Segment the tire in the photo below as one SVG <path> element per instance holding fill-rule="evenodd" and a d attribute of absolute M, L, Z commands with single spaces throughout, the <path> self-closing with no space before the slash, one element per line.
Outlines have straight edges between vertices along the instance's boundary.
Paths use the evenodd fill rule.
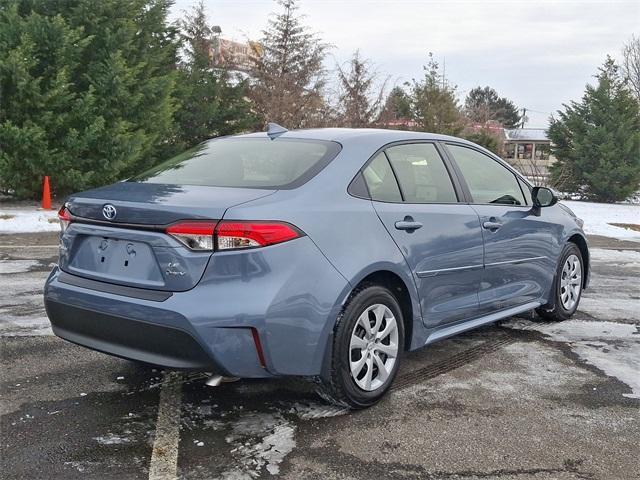
<path fill-rule="evenodd" d="M 563 249 L 557 268 L 553 286 L 553 305 L 552 309 L 541 307 L 535 310 L 543 319 L 554 321 L 562 321 L 568 319 L 575 313 L 578 308 L 583 288 L 584 262 L 579 248 L 573 243 L 567 243 Z"/>
<path fill-rule="evenodd" d="M 329 371 L 319 381 L 318 394 L 325 400 L 337 405 L 357 409 L 365 408 L 373 405 L 380 400 L 389 389 L 397 373 L 404 348 L 404 326 L 402 313 L 396 297 L 385 287 L 374 285 L 366 285 L 354 291 L 338 318 L 334 332 L 332 353 Z M 367 331 L 365 321 L 370 325 Z"/>

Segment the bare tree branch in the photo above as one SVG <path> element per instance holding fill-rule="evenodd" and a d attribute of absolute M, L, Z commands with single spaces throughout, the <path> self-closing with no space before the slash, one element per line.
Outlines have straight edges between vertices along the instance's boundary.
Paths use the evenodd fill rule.
<path fill-rule="evenodd" d="M 622 69 L 628 83 L 636 98 L 640 101 L 640 39 L 634 35 L 627 44 L 624 45 L 623 50 L 623 56 Z"/>

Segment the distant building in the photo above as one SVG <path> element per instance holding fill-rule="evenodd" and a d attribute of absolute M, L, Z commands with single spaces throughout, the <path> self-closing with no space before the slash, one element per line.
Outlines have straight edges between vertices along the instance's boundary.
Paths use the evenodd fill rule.
<path fill-rule="evenodd" d="M 497 137 L 504 138 L 504 130 L 505 130 L 500 122 L 493 120 L 489 120 L 484 123 L 472 123 L 467 125 L 466 129 L 470 132 L 477 133 L 485 132 Z"/>
<path fill-rule="evenodd" d="M 247 72 L 251 70 L 255 57 L 262 54 L 262 47 L 259 43 L 250 41 L 246 42 L 237 42 L 217 37 L 211 43 L 209 54 L 211 62 L 214 67 L 224 67 L 229 69 L 243 72 Z"/>
<path fill-rule="evenodd" d="M 406 118 L 393 118 L 386 121 L 381 121 L 381 128 L 398 129 L 412 130 L 417 127 L 417 123 L 413 120 Z"/>
<path fill-rule="evenodd" d="M 549 175 L 549 167 L 555 162 L 555 158 L 551 153 L 551 143 L 549 138 L 547 137 L 545 129 L 527 128 L 520 129 L 504 129 L 504 159 L 535 183 L 539 183 L 543 185 L 547 184 Z"/>

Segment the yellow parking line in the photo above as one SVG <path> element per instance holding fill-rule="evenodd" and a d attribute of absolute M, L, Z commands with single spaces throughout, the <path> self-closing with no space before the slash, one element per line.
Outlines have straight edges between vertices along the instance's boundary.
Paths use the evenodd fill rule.
<path fill-rule="evenodd" d="M 182 395 L 182 372 L 165 372 L 160 395 L 155 435 L 149 469 L 149 480 L 175 480 L 177 476 L 178 446 L 179 442 Z"/>

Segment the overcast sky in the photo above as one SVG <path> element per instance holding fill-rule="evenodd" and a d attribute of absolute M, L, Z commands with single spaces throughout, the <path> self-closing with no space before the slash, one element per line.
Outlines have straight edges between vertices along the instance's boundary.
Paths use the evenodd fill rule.
<path fill-rule="evenodd" d="M 336 62 L 344 62 L 357 49 L 376 64 L 381 78 L 389 74 L 395 84 L 421 76 L 428 52 L 432 51 L 439 62 L 446 65 L 446 77 L 457 86 L 461 101 L 470 88 L 479 85 L 489 85 L 521 107 L 528 108 L 529 127 L 546 127 L 549 114 L 571 99 L 579 99 L 584 89 L 608 54 L 619 58 L 622 45 L 634 34 L 640 34 L 640 1 L 483 1 L 369 0 L 300 0 L 300 12 L 306 16 L 305 23 L 326 42 L 332 44 L 330 67 Z M 222 28 L 222 37 L 235 40 L 259 39 L 271 12 L 279 8 L 273 0 L 205 0 L 210 21 Z M 177 18 L 197 0 L 176 0 L 172 18 Z"/>

